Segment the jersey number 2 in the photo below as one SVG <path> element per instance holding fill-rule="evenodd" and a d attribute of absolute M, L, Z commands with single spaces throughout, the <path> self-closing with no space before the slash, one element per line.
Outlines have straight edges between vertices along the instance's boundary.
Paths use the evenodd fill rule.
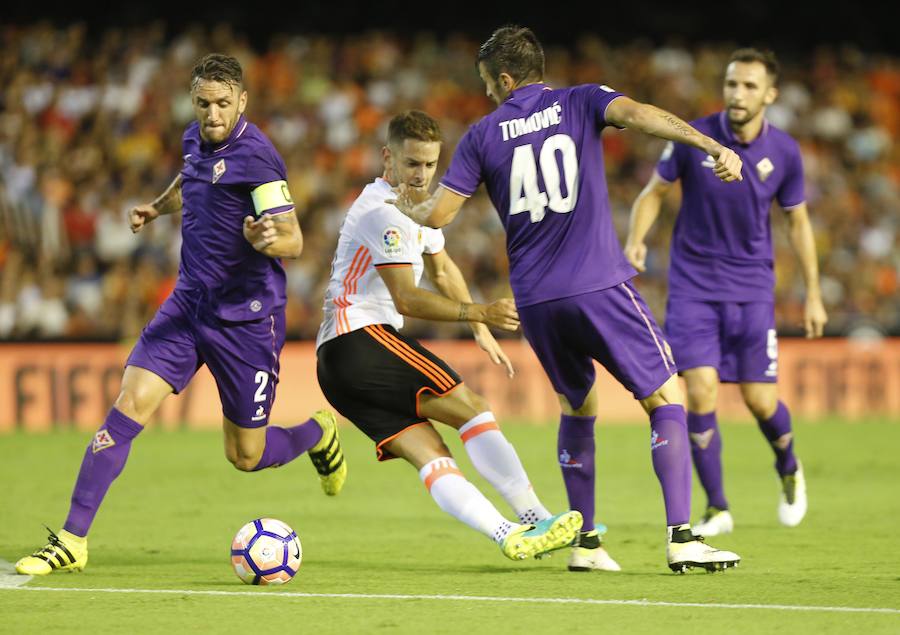
<path fill-rule="evenodd" d="M 265 402 L 267 398 L 265 392 L 269 378 L 269 374 L 263 371 L 258 371 L 255 377 L 255 381 L 258 385 L 255 395 L 254 402 Z"/>
<path fill-rule="evenodd" d="M 513 154 L 510 176 L 510 201 L 509 216 L 529 211 L 532 224 L 544 219 L 546 206 L 556 213 L 567 213 L 573 210 L 577 201 L 577 188 L 578 162 L 575 142 L 567 134 L 557 134 L 547 138 L 540 150 L 539 161 L 546 192 L 541 192 L 538 185 L 538 170 L 532 145 L 527 144 L 516 147 Z M 557 151 L 562 156 L 562 173 L 557 160 Z M 562 195 L 561 184 L 563 178 L 565 182 L 566 197 Z"/>

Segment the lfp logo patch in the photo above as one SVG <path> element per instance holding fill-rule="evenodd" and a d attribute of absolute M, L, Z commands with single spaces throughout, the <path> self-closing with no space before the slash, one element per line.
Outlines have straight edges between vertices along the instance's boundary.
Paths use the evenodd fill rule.
<path fill-rule="evenodd" d="M 402 252 L 402 235 L 400 229 L 396 227 L 388 227 L 383 234 L 383 245 L 384 255 L 388 257 L 392 257 L 400 255 Z"/>

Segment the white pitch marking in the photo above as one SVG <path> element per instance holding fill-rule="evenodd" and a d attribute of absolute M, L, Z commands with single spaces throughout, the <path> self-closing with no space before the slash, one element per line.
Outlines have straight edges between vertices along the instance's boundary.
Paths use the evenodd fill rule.
<path fill-rule="evenodd" d="M 610 605 L 687 608 L 751 609 L 816 612 L 900 614 L 899 608 L 786 605 L 770 604 L 740 604 L 716 603 L 673 602 L 642 600 L 622 600 L 579 598 L 543 598 L 443 595 L 366 594 L 340 593 L 300 593 L 265 591 L 225 591 L 203 590 L 151 589 L 75 588 L 49 587 L 18 587 L 7 587 L 12 590 L 30 591 L 101 593 L 188 595 L 207 596 L 251 596 L 261 598 L 271 597 L 301 599 L 331 598 L 336 599 L 434 600 L 439 601 L 509 602 L 516 603 Z"/>
<path fill-rule="evenodd" d="M 16 588 L 26 583 L 32 579 L 32 576 L 22 575 L 17 574 L 12 564 L 4 560 L 0 559 L 0 589 Z"/>

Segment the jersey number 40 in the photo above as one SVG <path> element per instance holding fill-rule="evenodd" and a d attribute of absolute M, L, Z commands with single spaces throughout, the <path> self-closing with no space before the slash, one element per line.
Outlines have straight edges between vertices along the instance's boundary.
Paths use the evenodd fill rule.
<path fill-rule="evenodd" d="M 575 143 L 567 134 L 557 134 L 547 138 L 542 145 L 539 155 L 540 170 L 546 192 L 540 191 L 538 181 L 538 169 L 532 144 L 518 145 L 514 150 L 511 167 L 510 180 L 510 200 L 509 215 L 516 215 L 528 211 L 532 223 L 540 222 L 544 217 L 547 206 L 555 213 L 567 213 L 573 210 L 577 201 L 578 158 Z M 563 197 L 561 186 L 564 178 L 566 195 Z M 562 172 L 557 157 L 557 152 L 561 155 Z"/>

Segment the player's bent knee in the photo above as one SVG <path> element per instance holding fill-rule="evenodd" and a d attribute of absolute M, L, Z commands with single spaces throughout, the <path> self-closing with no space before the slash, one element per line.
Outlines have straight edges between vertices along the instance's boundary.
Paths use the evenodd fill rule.
<path fill-rule="evenodd" d="M 226 451 L 226 456 L 231 464 L 239 471 L 248 472 L 254 471 L 254 470 L 259 463 L 261 458 L 261 454 L 243 453 L 236 449 Z"/>
<path fill-rule="evenodd" d="M 684 401 L 684 395 L 678 382 L 676 375 L 671 375 L 668 380 L 653 393 L 649 396 L 639 401 L 648 414 L 659 407 L 667 405 L 683 405 Z"/>
<path fill-rule="evenodd" d="M 777 398 L 761 397 L 763 398 L 747 399 L 746 402 L 748 408 L 757 420 L 767 420 L 772 417 L 777 409 Z"/>

